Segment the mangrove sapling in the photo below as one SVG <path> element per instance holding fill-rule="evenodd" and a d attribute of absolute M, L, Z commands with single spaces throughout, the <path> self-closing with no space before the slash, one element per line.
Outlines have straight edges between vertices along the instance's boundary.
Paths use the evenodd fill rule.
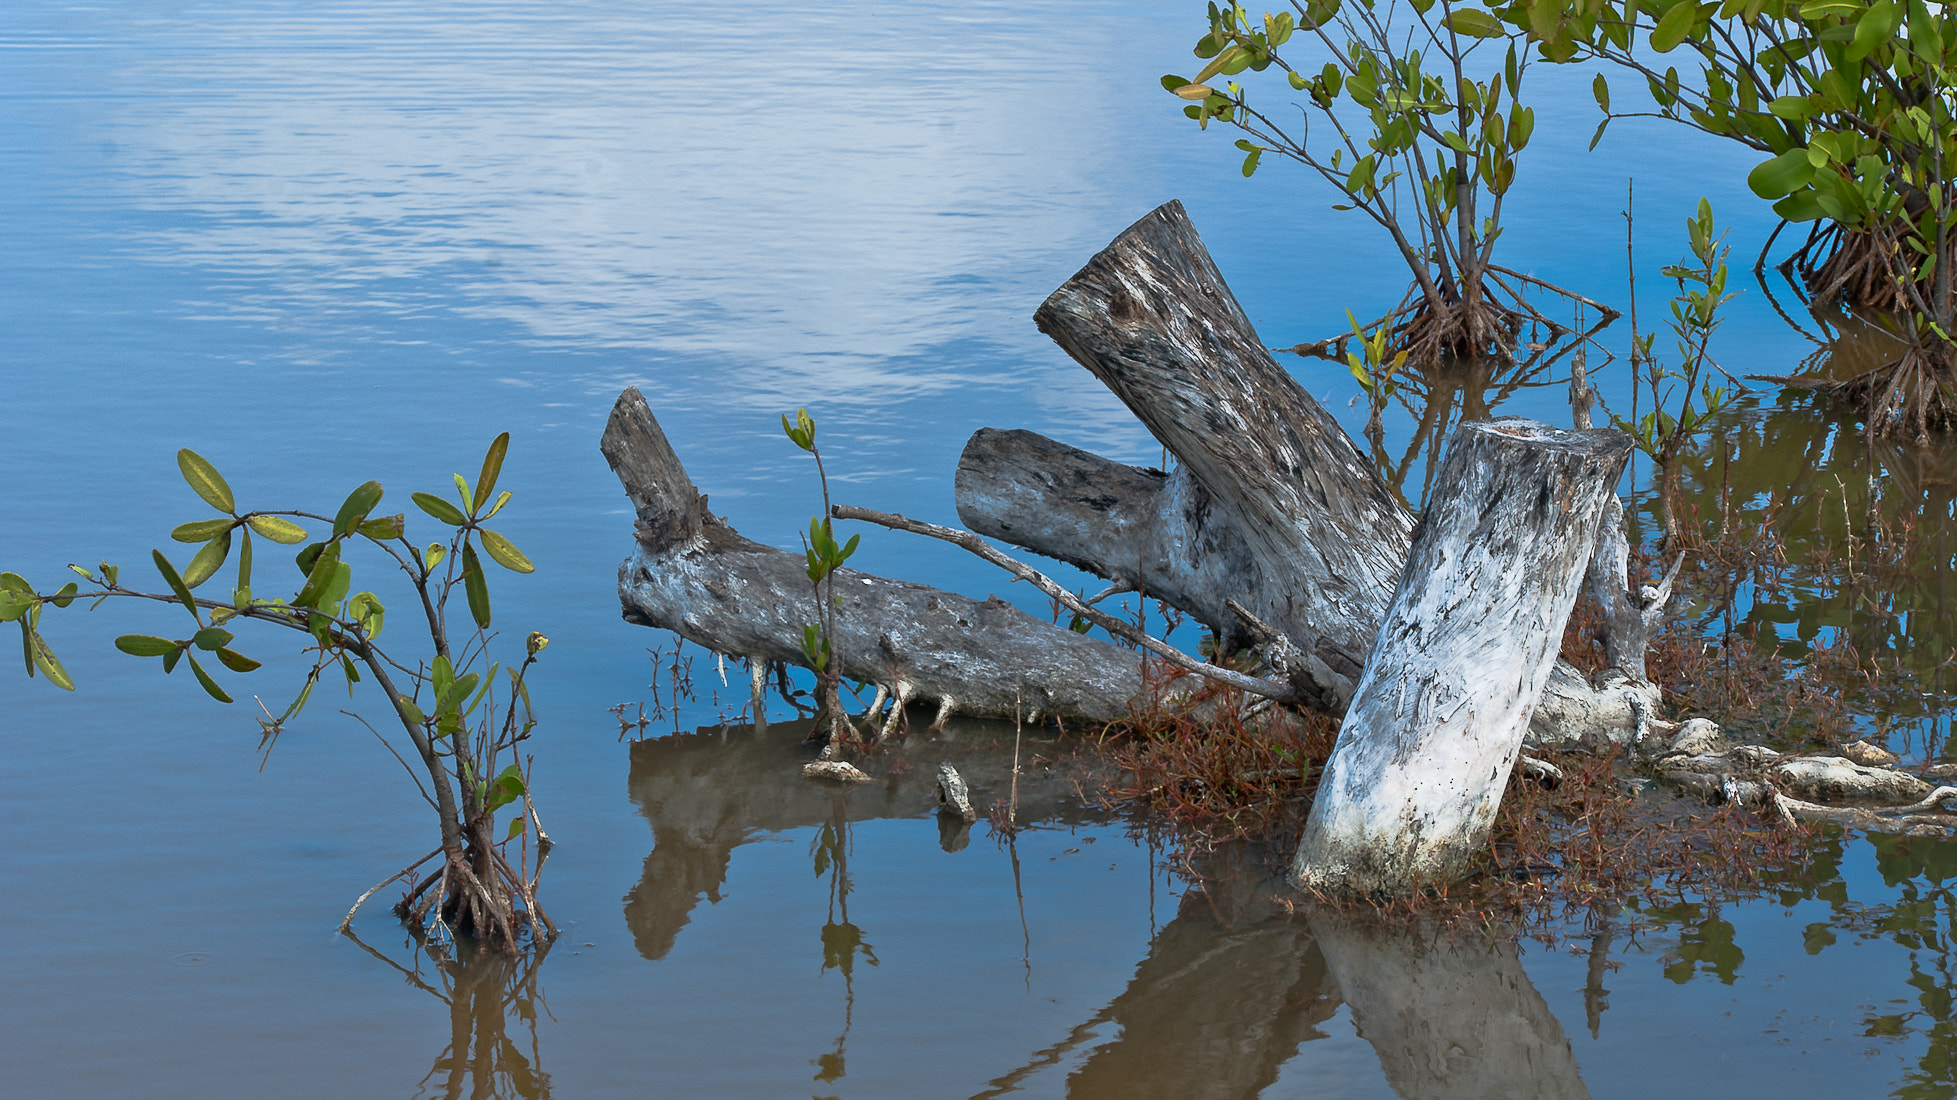
<path fill-rule="evenodd" d="M 441 940 L 468 935 L 495 949 L 515 951 L 526 932 L 533 943 L 555 937 L 555 929 L 536 901 L 537 884 L 551 845 L 531 803 L 526 764 L 516 754 L 535 726 L 525 679 L 548 639 L 530 632 L 519 664 L 488 662 L 492 610 L 482 555 L 519 574 L 535 567 L 505 536 L 485 526 L 513 497 L 495 489 L 510 438 L 504 432 L 490 445 L 475 484 L 455 475 L 459 505 L 429 493 L 411 494 L 416 507 L 453 529 L 447 540 L 418 546 L 406 537 L 406 515 L 375 516 L 384 491 L 376 480 L 358 486 L 333 515 L 282 509 L 240 510 L 230 487 L 212 464 L 188 448 L 177 453 L 186 483 L 219 516 L 180 524 L 170 534 L 178 542 L 203 544 L 181 571 L 160 549 L 151 555 L 166 590 L 149 592 L 123 584 L 118 566 L 69 567 L 93 588 L 84 594 L 76 581 L 45 595 L 15 573 L 0 573 L 0 620 L 20 623 L 29 671 L 69 691 L 74 684 L 39 630 L 46 606 L 64 608 L 81 595 L 178 604 L 194 621 L 187 638 L 124 634 L 115 647 L 134 656 L 159 658 L 167 675 L 184 663 L 207 695 L 225 704 L 234 699 L 198 655 L 243 675 L 261 664 L 232 647 L 238 623 L 259 623 L 296 632 L 310 666 L 296 696 L 281 714 L 261 720 L 262 745 L 268 748 L 304 708 L 323 674 L 339 675 L 351 686 L 367 676 L 384 696 L 400 728 L 395 739 L 368 725 L 406 770 L 439 819 L 440 846 L 364 893 L 340 926 L 344 931 L 362 902 L 389 883 L 406 878 L 413 884 L 396 911 L 412 928 Z M 426 630 L 427 650 L 410 658 L 380 644 L 388 609 L 373 591 L 352 592 L 351 550 L 378 550 L 405 577 Z M 264 598 L 254 591 L 254 536 L 282 545 L 298 545 L 299 587 L 289 598 Z M 231 558 L 236 542 L 236 583 L 228 599 L 196 595 Z M 459 590 L 468 612 L 451 631 L 450 600 Z M 325 525 L 331 533 L 317 542 L 297 520 Z M 505 829 L 497 830 L 496 815 L 507 806 L 517 811 Z M 396 746 L 403 734 L 418 770 Z M 422 868 L 437 859 L 440 869 L 416 879 Z M 533 865 L 528 834 L 537 834 Z"/>
<path fill-rule="evenodd" d="M 819 711 L 816 729 L 828 722 L 827 738 L 832 744 L 854 740 L 853 728 L 843 708 L 840 695 L 843 661 L 837 649 L 835 573 L 857 549 L 861 535 L 852 535 L 845 544 L 838 544 L 833 534 L 831 505 L 825 467 L 815 441 L 815 426 L 805 408 L 798 408 L 794 422 L 784 413 L 781 424 L 789 439 L 815 459 L 823 500 L 823 515 L 810 519 L 809 530 L 803 540 L 808 576 L 813 588 L 816 622 L 805 625 L 802 643 L 803 654 L 817 677 L 817 700 Z"/>
<path fill-rule="evenodd" d="M 1679 490 L 1678 458 L 1690 441 L 1706 432 L 1708 420 L 1726 406 L 1734 393 L 1729 386 L 1715 384 L 1714 373 L 1726 374 L 1709 355 L 1710 340 L 1721 323 L 1718 308 L 1737 294 L 1726 292 L 1729 247 L 1724 242 L 1725 232 L 1716 233 L 1709 201 L 1701 197 L 1696 214 L 1685 222 L 1692 254 L 1689 261 L 1667 266 L 1662 273 L 1676 282 L 1679 291 L 1670 304 L 1671 316 L 1668 323 L 1676 338 L 1678 360 L 1675 366 L 1664 366 L 1652 350 L 1656 335 L 1633 332 L 1634 384 L 1643 386 L 1650 401 L 1650 410 L 1630 421 L 1613 415 L 1614 426 L 1631 434 L 1636 446 L 1654 462 L 1661 523 L 1667 541 L 1676 539 L 1675 505 Z"/>
<path fill-rule="evenodd" d="M 1311 0 L 1253 23 L 1244 7 L 1208 5 L 1209 29 L 1194 49 L 1207 63 L 1192 80 L 1171 74 L 1162 78 L 1164 88 L 1190 102 L 1184 113 L 1205 128 L 1215 119 L 1242 130 L 1243 175 L 1253 175 L 1267 151 L 1287 157 L 1314 171 L 1344 196 L 1334 209 L 1362 211 L 1386 232 L 1414 280 L 1403 302 L 1364 329 L 1391 331 L 1394 350 L 1410 352 L 1423 367 L 1454 357 L 1513 363 L 1524 326 L 1539 327 L 1560 339 L 1568 330 L 1530 305 L 1521 292 L 1525 284 L 1574 298 L 1570 293 L 1492 262 L 1505 196 L 1514 181 L 1518 156 L 1533 136 L 1534 110 L 1516 102 L 1530 61 L 1522 33 L 1508 33 L 1490 10 L 1453 0 L 1412 0 L 1404 6 L 1372 0 Z M 1311 140 L 1308 113 L 1291 123 L 1250 104 L 1246 87 L 1233 79 L 1218 89 L 1210 81 L 1276 65 L 1287 73 L 1290 90 L 1305 93 L 1334 136 Z M 1294 65 L 1278 52 L 1301 31 L 1330 57 L 1315 73 Z M 1312 355 L 1341 352 L 1348 334 L 1292 349 Z M 1505 40 L 1507 49 L 1498 57 L 1476 54 Z M 1437 58 L 1439 74 L 1423 67 Z M 1598 306 L 1606 322 L 1616 314 Z"/>

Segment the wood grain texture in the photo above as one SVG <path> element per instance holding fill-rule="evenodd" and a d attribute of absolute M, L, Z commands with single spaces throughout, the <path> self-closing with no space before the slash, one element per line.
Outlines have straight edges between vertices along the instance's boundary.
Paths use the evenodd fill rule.
<path fill-rule="evenodd" d="M 1602 518 L 1633 444 L 1617 431 L 1566 432 L 1530 421 L 1508 418 L 1461 426 L 1451 443 L 1390 608 L 1382 620 L 1364 673 L 1320 783 L 1292 871 L 1300 884 L 1330 892 L 1397 892 L 1454 877 L 1480 852 L 1542 691 L 1551 677 L 1565 624 L 1588 572 Z"/>

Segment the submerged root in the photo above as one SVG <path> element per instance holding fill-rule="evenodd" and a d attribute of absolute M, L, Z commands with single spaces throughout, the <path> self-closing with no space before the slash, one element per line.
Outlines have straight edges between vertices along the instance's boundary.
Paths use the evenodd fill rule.
<path fill-rule="evenodd" d="M 1518 272 L 1491 266 L 1471 301 L 1452 294 L 1436 305 L 1414 288 L 1388 313 L 1361 327 L 1368 333 L 1387 331 L 1386 357 L 1390 360 L 1404 351 L 1408 361 L 1423 370 L 1451 362 L 1490 363 L 1501 369 L 1538 364 L 1558 345 L 1572 346 L 1618 317 L 1617 311 L 1569 291 Z M 1530 285 L 1596 312 L 1598 321 L 1582 333 L 1535 308 L 1521 292 L 1522 285 Z M 1350 332 L 1284 349 L 1295 354 L 1344 361 L 1354 334 Z"/>
<path fill-rule="evenodd" d="M 558 930 L 535 901 L 535 879 L 527 879 L 492 845 L 477 850 L 461 847 L 443 849 L 434 855 L 444 856 L 440 872 L 419 880 L 393 907 L 393 913 L 419 937 L 437 943 L 448 943 L 465 937 L 491 949 L 515 954 L 525 941 L 543 944 L 555 939 Z M 347 931 L 354 913 L 350 911 L 340 930 Z"/>
<path fill-rule="evenodd" d="M 1921 442 L 1928 442 L 1931 432 L 1957 424 L 1957 377 L 1949 348 L 1909 347 L 1899 359 L 1840 382 L 1817 385 L 1816 390 L 1859 411 L 1872 434 L 1904 434 Z"/>

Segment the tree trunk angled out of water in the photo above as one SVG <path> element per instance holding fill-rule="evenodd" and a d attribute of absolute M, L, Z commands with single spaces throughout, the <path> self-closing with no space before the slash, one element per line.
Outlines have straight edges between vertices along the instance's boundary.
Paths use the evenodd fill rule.
<path fill-rule="evenodd" d="M 1345 712 L 1409 552 L 1414 517 L 1320 404 L 1272 359 L 1220 276 L 1179 203 L 1171 202 L 1134 224 L 1045 301 L 1035 314 L 1038 325 L 1126 403 L 1180 462 L 1170 474 L 1116 463 L 1026 431 L 980 430 L 960 458 L 955 494 L 961 521 L 976 531 L 1070 563 L 1183 610 L 1217 634 L 1227 652 L 1254 637 L 1230 601 L 1251 612 L 1302 653 L 1291 669 L 1292 687 L 1306 703 L 1337 717 Z M 1555 662 L 1531 734 L 1533 744 L 1568 746 L 1627 740 L 1637 732 L 1640 711 L 1657 711 L 1657 690 L 1643 678 L 1646 631 L 1620 637 L 1624 668 L 1595 684 L 1566 662 Z M 1601 545 L 1616 555 L 1593 572 L 1596 591 L 1607 608 L 1627 604 L 1622 529 L 1611 527 Z"/>
<path fill-rule="evenodd" d="M 1506 419 L 1463 425 L 1450 446 L 1402 576 L 1320 782 L 1292 870 L 1299 884 L 1331 893 L 1403 892 L 1412 885 L 1449 881 L 1480 853 L 1543 688 L 1549 680 L 1566 622 L 1589 570 L 1601 524 L 1632 447 L 1630 437 L 1614 430 L 1563 431 L 1525 420 Z"/>

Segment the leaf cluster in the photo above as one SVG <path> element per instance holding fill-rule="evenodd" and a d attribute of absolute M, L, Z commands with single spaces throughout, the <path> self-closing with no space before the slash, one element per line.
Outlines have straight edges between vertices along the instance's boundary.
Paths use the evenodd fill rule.
<path fill-rule="evenodd" d="M 1950 319 L 1950 235 L 1957 219 L 1952 200 L 1951 169 L 1957 162 L 1957 123 L 1953 122 L 1952 74 L 1957 72 L 1957 12 L 1922 0 L 1623 0 L 1522 0 L 1509 10 L 1509 18 L 1552 25 L 1577 56 L 1609 60 L 1643 77 L 1653 110 L 1614 110 L 1608 82 L 1600 73 L 1592 91 L 1604 116 L 1596 136 L 1617 116 L 1651 114 L 1683 123 L 1768 154 L 1748 175 L 1748 186 L 1788 222 L 1830 221 L 1877 238 L 1891 255 L 1897 277 L 1914 290 L 1916 310 L 1947 330 Z M 1655 56 L 1676 53 L 1689 58 L 1690 76 Z"/>
<path fill-rule="evenodd" d="M 1162 77 L 1162 87 L 1188 102 L 1183 112 L 1205 129 L 1212 120 L 1231 124 L 1247 136 L 1237 141 L 1245 177 L 1255 173 L 1265 153 L 1277 153 L 1309 168 L 1338 191 L 1336 209 L 1361 211 L 1388 231 L 1431 309 L 1473 298 L 1500 231 L 1500 204 L 1515 180 L 1517 157 L 1534 136 L 1535 112 L 1517 101 L 1528 66 L 1527 32 L 1506 27 L 1499 8 L 1464 0 L 1411 0 L 1405 5 L 1364 0 L 1312 0 L 1256 20 L 1241 6 L 1208 5 L 1208 28 L 1193 51 L 1207 62 L 1193 79 L 1174 74 Z M 1284 73 L 1289 91 L 1307 95 L 1292 123 L 1254 103 L 1246 84 L 1226 78 L 1274 69 Z M 1331 58 L 1313 66 L 1290 59 L 1294 37 L 1309 53 Z M 1311 134 L 1314 117 L 1326 124 L 1322 139 Z"/>

